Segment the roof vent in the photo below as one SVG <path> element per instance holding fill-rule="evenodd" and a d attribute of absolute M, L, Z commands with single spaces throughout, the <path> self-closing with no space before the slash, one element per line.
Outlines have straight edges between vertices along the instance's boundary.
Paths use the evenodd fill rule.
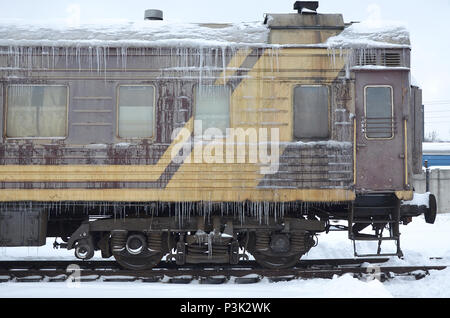
<path fill-rule="evenodd" d="M 384 66 L 391 67 L 398 67 L 402 65 L 401 59 L 401 55 L 400 53 L 392 52 L 390 53 L 383 53 L 382 56 L 382 61 L 384 64 Z"/>
<path fill-rule="evenodd" d="M 373 65 L 391 67 L 400 67 L 404 64 L 402 60 L 402 56 L 400 52 L 380 52 L 379 50 L 370 52 L 367 52 L 363 49 L 358 49 L 355 53 L 355 66 L 364 66 Z"/>
<path fill-rule="evenodd" d="M 300 14 L 309 13 L 317 13 L 317 10 L 319 6 L 319 2 L 317 1 L 296 1 L 294 4 L 294 10 L 298 10 L 299 15 Z M 305 9 L 313 11 L 313 12 L 304 11 Z"/>
<path fill-rule="evenodd" d="M 145 13 L 144 19 L 147 20 L 163 20 L 163 11 L 154 9 L 148 9 L 150 10 L 146 10 Z"/>

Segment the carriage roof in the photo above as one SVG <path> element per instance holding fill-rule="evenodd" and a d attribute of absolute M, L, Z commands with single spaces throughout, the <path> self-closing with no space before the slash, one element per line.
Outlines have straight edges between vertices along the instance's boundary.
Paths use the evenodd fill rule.
<path fill-rule="evenodd" d="M 63 23 L 55 24 L 33 24 L 17 21 L 0 23 L 0 46 L 27 47 L 39 47 L 43 46 L 60 47 L 201 47 L 234 46 L 271 46 L 270 35 L 271 31 L 283 29 L 290 30 L 294 29 L 300 33 L 306 29 L 318 29 L 331 27 L 323 24 L 321 20 L 332 21 L 331 26 L 341 29 L 334 36 L 330 37 L 326 42 L 307 45 L 293 45 L 285 44 L 281 46 L 306 46 L 336 48 L 377 48 L 381 47 L 390 48 L 409 47 L 410 43 L 408 30 L 402 24 L 365 22 L 361 23 L 344 24 L 341 15 L 317 14 L 316 22 L 308 23 L 304 22 L 310 17 L 297 14 L 267 14 L 264 22 L 228 23 L 211 23 L 207 24 L 187 23 L 173 23 L 165 21 L 148 21 L 130 22 L 124 21 L 70 26 Z"/>

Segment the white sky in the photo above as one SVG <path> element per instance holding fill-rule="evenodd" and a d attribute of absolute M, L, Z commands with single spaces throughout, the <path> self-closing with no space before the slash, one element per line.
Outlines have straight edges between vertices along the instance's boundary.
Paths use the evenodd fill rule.
<path fill-rule="evenodd" d="M 426 133 L 436 131 L 441 139 L 450 141 L 450 44 L 448 32 L 450 28 L 450 0 L 417 1 L 413 0 L 321 0 L 319 8 L 320 13 L 342 13 L 346 22 L 364 20 L 371 17 L 405 22 L 410 29 L 413 49 L 412 56 L 412 73 L 423 89 L 426 112 Z M 61 21 L 61 23 L 88 23 L 98 20 L 142 20 L 145 9 L 160 9 L 164 11 L 165 20 L 184 22 L 227 22 L 262 21 L 264 13 L 292 13 L 294 0 L 166 0 L 162 1 L 138 0 L 0 0 L 0 20 L 23 19 L 30 21 Z"/>

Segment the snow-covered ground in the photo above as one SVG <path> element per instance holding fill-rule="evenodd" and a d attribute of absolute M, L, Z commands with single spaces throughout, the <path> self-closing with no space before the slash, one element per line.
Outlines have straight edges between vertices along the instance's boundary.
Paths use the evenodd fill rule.
<path fill-rule="evenodd" d="M 311 298 L 322 297 L 326 298 L 343 297 L 353 298 L 368 297 L 379 298 L 402 297 L 424 297 L 428 298 L 443 297 L 450 297 L 450 268 L 443 271 L 432 271 L 430 276 L 418 281 L 411 277 L 398 277 L 383 283 L 376 280 L 367 281 L 356 279 L 349 275 L 328 280 L 320 279 L 272 283 L 266 279 L 257 284 L 245 285 L 234 284 L 232 280 L 224 285 L 203 285 L 195 281 L 187 285 L 180 285 L 164 283 L 115 283 L 103 282 L 81 283 L 79 287 L 65 283 L 0 283 L 0 298 L 17 297 L 60 297 L 64 298 L 83 297 L 111 298 L 118 297 L 179 298 Z M 422 217 L 416 218 L 412 224 L 402 228 L 402 248 L 405 255 L 404 261 L 393 257 L 388 264 L 393 265 L 450 265 L 450 214 L 439 214 L 435 225 L 427 225 Z M 353 258 L 352 242 L 348 240 L 346 232 L 333 232 L 319 237 L 319 245 L 307 255 L 305 259 L 338 258 Z M 39 248 L 0 248 L 0 260 L 29 259 L 74 259 L 72 252 L 52 249 L 52 239 L 47 246 Z M 359 245 L 359 253 L 374 252 L 374 245 Z M 430 260 L 440 256 L 443 260 Z"/>

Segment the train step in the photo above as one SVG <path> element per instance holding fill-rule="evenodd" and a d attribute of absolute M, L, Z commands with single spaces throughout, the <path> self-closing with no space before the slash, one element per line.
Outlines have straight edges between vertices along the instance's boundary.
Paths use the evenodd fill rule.
<path fill-rule="evenodd" d="M 355 241 L 396 241 L 400 238 L 398 237 L 382 237 L 382 238 L 374 236 L 363 236 L 359 235 L 357 236 L 353 236 L 352 240 L 353 239 Z"/>

